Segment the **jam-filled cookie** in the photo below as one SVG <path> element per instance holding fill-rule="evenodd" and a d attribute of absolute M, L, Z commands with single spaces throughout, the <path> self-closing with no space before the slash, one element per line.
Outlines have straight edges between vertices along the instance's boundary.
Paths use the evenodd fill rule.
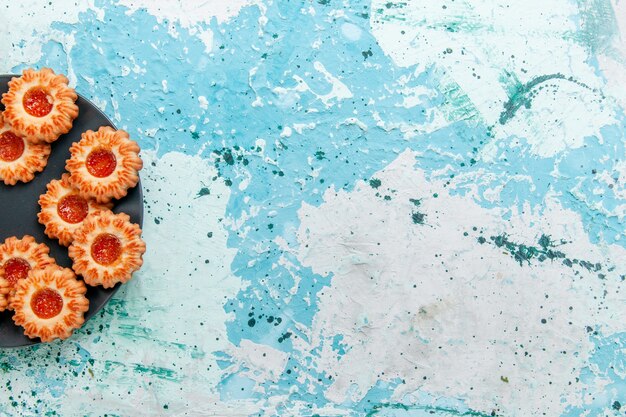
<path fill-rule="evenodd" d="M 76 273 L 81 275 L 86 283 L 93 286 L 101 285 L 105 288 L 113 287 L 116 283 L 130 280 L 132 273 L 140 268 L 143 262 L 142 257 L 146 249 L 145 242 L 140 238 L 141 230 L 139 226 L 130 222 L 130 217 L 125 213 L 115 214 L 109 211 L 100 211 L 90 215 L 83 221 L 83 225 L 76 230 L 73 241 L 69 248 L 69 256 L 73 261 L 73 268 Z"/>
<path fill-rule="evenodd" d="M 2 101 L 5 107 L 4 116 L 15 132 L 32 143 L 53 142 L 61 135 L 70 131 L 74 120 L 78 115 L 79 109 L 75 103 L 77 95 L 73 88 L 68 87 L 68 80 L 64 75 L 56 74 L 51 68 L 43 68 L 38 71 L 31 69 L 24 70 L 21 77 L 13 77 L 9 83 L 9 91 L 3 94 Z"/>
<path fill-rule="evenodd" d="M 51 265 L 56 265 L 55 260 L 49 256 L 49 248 L 44 244 L 37 243 L 32 236 L 27 235 L 20 239 L 13 237 L 8 237 L 0 247 L 0 277 L 8 281 L 10 287 L 9 300 L 10 301 L 15 288 L 18 282 L 27 278 L 30 271 L 43 269 Z"/>
<path fill-rule="evenodd" d="M 99 204 L 94 200 L 81 195 L 69 184 L 69 174 L 66 173 L 62 175 L 61 180 L 52 180 L 47 186 L 47 192 L 39 197 L 39 203 L 41 210 L 38 214 L 39 222 L 45 226 L 45 234 L 51 238 L 58 239 L 60 244 L 67 247 L 72 241 L 75 230 L 82 225 L 83 220 L 90 214 L 98 210 L 104 210 L 112 208 L 112 204 Z"/>
<path fill-rule="evenodd" d="M 66 169 L 71 173 L 70 180 L 71 184 L 80 191 L 83 195 L 92 197 L 101 203 L 107 202 L 114 198 L 118 199 L 124 197 L 127 193 L 129 188 L 135 187 L 139 180 L 138 171 L 142 168 L 143 164 L 138 154 L 140 150 L 138 144 L 130 139 L 128 133 L 122 130 L 115 130 L 110 127 L 101 127 L 97 132 L 89 131 L 83 133 L 80 141 L 73 144 L 70 149 L 71 157 L 66 163 Z"/>
<path fill-rule="evenodd" d="M 6 121 L 2 113 L 0 113 L 0 180 L 7 185 L 14 185 L 19 181 L 26 183 L 30 181 L 34 178 L 36 172 L 40 172 L 46 167 L 51 148 L 49 144 L 33 144 L 23 138 L 20 134 L 16 133 Z"/>
<path fill-rule="evenodd" d="M 39 337 L 42 342 L 48 342 L 58 338 L 65 339 L 84 323 L 84 313 L 89 309 L 89 302 L 85 295 L 87 290 L 85 284 L 77 278 L 72 270 L 55 266 L 50 266 L 44 269 L 31 271 L 26 279 L 19 281 L 14 295 L 11 301 L 11 306 L 15 312 L 13 319 L 16 325 L 22 326 L 25 330 L 24 334 L 31 338 Z"/>
<path fill-rule="evenodd" d="M 7 309 L 8 305 L 8 295 L 11 288 L 9 282 L 5 279 L 1 277 L 0 278 L 0 312 L 1 312 Z"/>

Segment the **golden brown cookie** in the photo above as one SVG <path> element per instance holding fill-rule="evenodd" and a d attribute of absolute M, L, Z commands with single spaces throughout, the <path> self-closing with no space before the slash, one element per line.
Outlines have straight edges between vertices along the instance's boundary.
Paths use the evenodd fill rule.
<path fill-rule="evenodd" d="M 44 244 L 37 243 L 33 237 L 29 235 L 25 235 L 22 239 L 11 237 L 7 238 L 0 246 L 0 278 L 7 280 L 10 286 L 8 297 L 10 303 L 11 297 L 18 282 L 26 278 L 30 271 L 42 269 L 52 265 L 56 265 L 55 260 L 49 256 L 49 248 Z"/>
<path fill-rule="evenodd" d="M 87 290 L 85 284 L 77 278 L 72 270 L 55 266 L 50 266 L 44 269 L 34 270 L 30 272 L 27 278 L 18 282 L 15 293 L 11 301 L 11 306 L 15 311 L 13 318 L 15 324 L 24 327 L 26 336 L 33 338 L 39 337 L 42 342 L 48 342 L 58 338 L 65 339 L 84 323 L 84 313 L 89 309 L 89 302 L 85 295 Z"/>
<path fill-rule="evenodd" d="M 73 144 L 70 149 L 71 157 L 66 163 L 66 168 L 71 175 L 70 182 L 82 195 L 94 198 L 101 203 L 107 202 L 114 198 L 119 199 L 125 196 L 130 188 L 135 187 L 139 180 L 138 172 L 143 166 L 139 153 L 140 149 L 137 143 L 129 138 L 128 133 L 122 130 L 115 130 L 110 127 L 102 127 L 96 132 L 89 130 L 82 134 L 80 141 Z"/>
<path fill-rule="evenodd" d="M 64 75 L 56 74 L 51 68 L 44 68 L 40 70 L 28 69 L 24 70 L 21 77 L 13 77 L 9 83 L 9 91 L 2 95 L 2 102 L 5 106 L 4 117 L 15 132 L 33 143 L 50 143 L 57 140 L 59 136 L 70 131 L 74 120 L 78 115 L 79 110 L 75 102 L 78 97 L 74 89 L 68 86 L 68 80 Z"/>
<path fill-rule="evenodd" d="M 0 180 L 7 185 L 14 185 L 19 181 L 26 183 L 30 181 L 34 178 L 36 172 L 41 172 L 46 166 L 51 149 L 49 144 L 32 144 L 14 131 L 4 118 L 2 113 L 0 113 Z"/>
<path fill-rule="evenodd" d="M 142 257 L 146 249 L 145 243 L 141 238 L 141 230 L 139 226 L 130 222 L 130 217 L 124 213 L 114 214 L 109 211 L 100 211 L 90 215 L 83 221 L 83 225 L 76 230 L 73 241 L 69 248 L 69 256 L 73 261 L 73 268 L 76 273 L 81 275 L 86 283 L 93 286 L 101 285 L 105 288 L 113 287 L 118 282 L 124 283 L 131 279 L 132 273 L 140 268 L 143 262 Z"/>
<path fill-rule="evenodd" d="M 38 214 L 39 222 L 45 226 L 45 234 L 51 238 L 58 239 L 60 244 L 67 247 L 72 241 L 74 232 L 81 226 L 83 221 L 89 214 L 99 210 L 106 210 L 111 208 L 113 204 L 98 204 L 94 199 L 86 198 L 78 193 L 75 189 L 71 187 L 69 180 L 69 174 L 65 173 L 60 180 L 52 180 L 47 186 L 47 192 L 39 197 L 39 203 L 41 210 Z"/>

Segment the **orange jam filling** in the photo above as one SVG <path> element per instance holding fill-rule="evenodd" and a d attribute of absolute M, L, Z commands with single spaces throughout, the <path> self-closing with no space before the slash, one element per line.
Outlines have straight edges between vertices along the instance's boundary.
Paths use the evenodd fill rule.
<path fill-rule="evenodd" d="M 35 117 L 43 117 L 47 115 L 52 111 L 53 105 L 53 100 L 51 96 L 49 96 L 45 90 L 39 87 L 30 88 L 24 95 L 23 100 L 23 107 L 28 114 Z"/>
<path fill-rule="evenodd" d="M 14 287 L 18 280 L 26 278 L 31 268 L 30 264 L 25 260 L 21 258 L 11 258 L 4 263 L 4 269 L 5 279 Z"/>
<path fill-rule="evenodd" d="M 57 212 L 63 221 L 73 224 L 79 223 L 87 216 L 89 207 L 87 201 L 80 196 L 71 194 L 63 197 L 57 204 Z"/>
<path fill-rule="evenodd" d="M 45 288 L 37 291 L 32 297 L 31 302 L 31 308 L 38 317 L 44 319 L 49 319 L 55 317 L 62 311 L 63 305 L 63 300 L 60 294 L 55 290 L 49 288 Z"/>
<path fill-rule="evenodd" d="M 21 157 L 24 151 L 25 147 L 24 140 L 10 131 L 4 131 L 0 136 L 0 159 L 6 162 L 11 162 L 16 160 Z"/>
<path fill-rule="evenodd" d="M 115 235 L 104 233 L 97 236 L 91 246 L 91 256 L 97 263 L 105 266 L 111 264 L 117 260 L 121 254 L 122 250 L 122 246 L 120 241 Z"/>
<path fill-rule="evenodd" d="M 95 149 L 87 156 L 86 163 L 86 167 L 88 172 L 95 177 L 100 178 L 104 178 L 112 174 L 116 167 L 117 163 L 115 155 L 111 151 L 103 149 Z"/>

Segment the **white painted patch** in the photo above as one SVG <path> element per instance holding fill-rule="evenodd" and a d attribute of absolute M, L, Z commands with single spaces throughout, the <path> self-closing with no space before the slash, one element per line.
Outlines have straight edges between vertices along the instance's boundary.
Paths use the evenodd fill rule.
<path fill-rule="evenodd" d="M 287 364 L 289 357 L 287 353 L 278 350 L 266 345 L 258 344 L 246 339 L 242 339 L 238 347 L 232 346 L 228 352 L 235 363 L 225 370 L 225 374 L 232 373 L 238 373 L 239 375 L 247 377 L 255 381 L 259 384 L 266 383 L 270 381 L 275 382 L 279 379 Z M 263 392 L 263 394 L 271 394 L 269 393 Z"/>
<path fill-rule="evenodd" d="M 317 96 L 328 108 L 334 100 L 340 100 L 353 97 L 352 93 L 346 85 L 330 73 L 321 62 L 315 61 L 313 64 L 314 68 L 322 74 L 324 78 L 331 86 L 331 90 L 325 94 L 318 93 Z"/>
<path fill-rule="evenodd" d="M 285 126 L 281 132 L 280 135 L 280 137 L 282 137 L 286 138 L 291 137 L 292 133 L 293 133 L 292 129 L 288 126 Z"/>
<path fill-rule="evenodd" d="M 368 130 L 368 126 L 366 124 L 356 117 L 349 117 L 351 118 L 347 118 L 342 122 L 338 124 L 337 125 L 338 129 L 340 125 L 343 125 L 348 126 L 353 125 L 358 126 L 361 130 L 366 131 Z"/>
<path fill-rule="evenodd" d="M 539 262 L 536 258 L 522 266 L 502 248 L 477 242 L 477 238 L 509 234 L 512 241 L 534 246 L 543 233 L 571 242 L 557 247 L 569 257 L 597 262 L 626 259 L 626 250 L 616 246 L 596 246 L 589 242 L 579 215 L 560 206 L 554 197 L 547 197 L 544 208 L 528 206 L 505 221 L 503 209 L 483 209 L 474 202 L 479 197 L 470 190 L 466 196 L 448 194 L 445 180 L 427 180 L 423 171 L 415 167 L 416 155 L 408 150 L 375 176 L 383 183 L 377 190 L 360 180 L 352 192 L 330 189 L 324 195 L 324 203 L 319 207 L 304 205 L 299 211 L 298 258 L 303 265 L 324 276 L 332 274 L 332 285 L 319 294 L 319 310 L 307 338 L 297 338 L 297 349 L 306 352 L 322 345 L 320 357 L 312 356 L 318 370 L 332 376 L 334 382 L 325 395 L 333 402 L 358 401 L 380 380 L 390 382 L 401 379 L 393 400 L 420 389 L 436 396 L 458 398 L 474 409 L 506 415 L 560 415 L 567 405 L 581 405 L 581 384 L 577 380 L 593 348 L 585 326 L 597 326 L 605 336 L 623 329 L 623 319 L 614 313 L 623 309 L 624 298 L 619 289 L 624 268 L 621 264 L 602 281 L 595 274 L 564 266 L 559 260 Z M 341 335 L 346 354 L 340 355 L 329 347 L 334 335 Z M 423 224 L 414 224 L 411 215 L 415 211 L 426 214 Z M 417 207 L 408 199 L 422 199 Z M 390 202 L 381 197 L 390 194 Z"/>
<path fill-rule="evenodd" d="M 237 15 L 242 7 L 254 3 L 254 0 L 231 0 L 227 1 L 219 0 L 189 1 L 183 0 L 120 0 L 118 4 L 128 7 L 131 14 L 140 9 L 146 9 L 148 13 L 156 17 L 160 21 L 166 19 L 179 22 L 184 27 L 190 27 L 200 22 L 208 23 L 212 18 L 216 18 L 220 23 L 224 22 Z"/>
<path fill-rule="evenodd" d="M 310 130 L 314 129 L 317 125 L 313 122 L 308 122 L 310 123 L 294 123 L 293 125 L 293 129 L 299 134 L 303 134 L 303 133 L 305 129 Z"/>
<path fill-rule="evenodd" d="M 202 41 L 205 46 L 205 53 L 210 53 L 213 49 L 213 43 L 214 37 L 213 32 L 209 29 L 201 29 L 203 30 L 199 30 L 197 35 L 200 40 Z"/>
<path fill-rule="evenodd" d="M 22 64 L 28 64 L 40 60 L 42 45 L 50 41 L 57 41 L 62 45 L 68 56 L 74 42 L 73 35 L 51 29 L 51 24 L 55 22 L 70 23 L 77 23 L 79 19 L 79 14 L 90 9 L 95 10 L 100 18 L 103 12 L 95 8 L 93 0 L 56 0 L 50 5 L 48 1 L 34 0 L 25 0 L 21 1 L 3 2 L 0 12 L 5 23 L 0 28 L 0 55 L 2 59 L 0 63 L 0 73 L 10 73 L 13 67 Z M 74 85 L 76 80 L 69 77 Z M 68 68 L 72 68 L 72 64 L 68 62 Z"/>

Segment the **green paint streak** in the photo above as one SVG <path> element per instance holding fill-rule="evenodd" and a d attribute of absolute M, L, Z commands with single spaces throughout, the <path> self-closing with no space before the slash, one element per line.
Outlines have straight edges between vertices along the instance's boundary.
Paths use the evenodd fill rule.
<path fill-rule="evenodd" d="M 117 368 L 130 369 L 134 373 L 142 375 L 153 376 L 165 380 L 173 382 L 179 382 L 183 379 L 173 370 L 161 367 L 153 366 L 149 366 L 142 364 L 134 363 L 136 364 L 126 364 L 115 361 L 105 361 L 104 366 L 104 370 L 108 375 L 113 369 Z"/>
<path fill-rule="evenodd" d="M 527 83 L 525 84 L 518 84 L 513 92 L 510 96 L 508 101 L 504 105 L 504 109 L 501 114 L 499 120 L 500 124 L 504 124 L 514 117 L 517 111 L 523 106 L 528 109 L 531 107 L 531 102 L 536 93 L 532 93 L 533 89 L 540 84 L 553 79 L 567 79 L 563 74 L 558 73 L 554 74 L 544 75 L 536 77 Z"/>
<path fill-rule="evenodd" d="M 128 324 L 124 324 L 120 323 L 120 324 L 116 326 L 116 334 L 126 338 L 132 339 L 136 339 L 153 340 L 152 330 L 141 326 L 137 326 Z"/>
<path fill-rule="evenodd" d="M 103 311 L 110 315 L 114 316 L 123 317 L 128 317 L 129 315 L 126 306 L 126 301 L 121 299 L 116 298 L 112 298 L 106 305 Z"/>
<path fill-rule="evenodd" d="M 174 371 L 166 368 L 159 367 L 147 366 L 140 364 L 134 364 L 134 371 L 141 374 L 147 374 L 155 376 L 159 378 L 179 383 L 180 379 Z"/>
<path fill-rule="evenodd" d="M 394 14 L 388 13 L 387 13 L 385 9 L 380 8 L 376 10 L 376 13 L 382 16 L 377 16 L 379 21 L 387 22 L 394 21 L 400 21 L 404 22 L 408 19 L 404 16 L 399 14 L 392 13 Z"/>
<path fill-rule="evenodd" d="M 396 8 L 402 8 L 406 6 L 408 4 L 405 2 L 388 2 L 384 5 L 387 9 Z"/>
<path fill-rule="evenodd" d="M 120 323 L 116 328 L 115 334 L 135 341 L 139 339 L 146 340 L 159 345 L 160 346 L 170 348 L 176 348 L 182 351 L 189 352 L 192 357 L 197 358 L 204 357 L 205 353 L 196 347 L 189 346 L 185 344 L 160 340 L 155 337 L 152 329 L 133 325 Z"/>
<path fill-rule="evenodd" d="M 539 76 L 534 78 L 523 85 L 513 74 L 507 72 L 500 80 L 506 84 L 512 84 L 507 88 L 509 91 L 509 99 L 504 105 L 504 109 L 501 113 L 499 119 L 500 124 L 504 124 L 514 117 L 519 109 L 523 107 L 530 109 L 532 101 L 543 88 L 542 84 L 550 80 L 561 80 L 571 82 L 581 87 L 596 93 L 597 91 L 586 84 L 576 80 L 572 77 L 566 77 L 565 75 L 558 73 Z"/>
<path fill-rule="evenodd" d="M 436 414 L 452 416 L 488 417 L 497 417 L 494 411 L 489 414 L 472 410 L 461 411 L 451 408 L 434 406 L 424 405 L 407 405 L 399 403 L 387 403 L 385 404 L 379 404 L 374 406 L 372 410 L 366 414 L 366 417 L 370 417 L 378 414 L 385 409 L 409 411 L 425 411 L 431 414 Z"/>
<path fill-rule="evenodd" d="M 472 33 L 481 31 L 487 33 L 495 31 L 493 25 L 487 25 L 479 16 L 453 16 L 444 21 L 433 24 L 425 25 L 429 29 L 440 30 L 454 33 L 455 32 Z"/>

